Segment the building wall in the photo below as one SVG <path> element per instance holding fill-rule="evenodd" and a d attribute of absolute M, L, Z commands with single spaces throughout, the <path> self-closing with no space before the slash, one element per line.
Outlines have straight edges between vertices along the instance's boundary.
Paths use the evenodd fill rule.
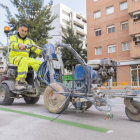
<path fill-rule="evenodd" d="M 0 46 L 0 63 L 2 62 L 4 64 L 0 64 L 0 71 L 1 70 L 5 70 L 6 68 L 6 58 L 7 57 L 3 56 L 3 49 L 2 51 L 3 47 L 4 46 Z"/>
<path fill-rule="evenodd" d="M 110 58 L 113 58 L 118 61 L 121 60 L 125 60 L 130 59 L 130 51 L 122 51 L 122 42 L 131 41 L 132 39 L 129 35 L 129 29 L 121 31 L 121 22 L 129 21 L 130 17 L 127 10 L 120 11 L 119 8 L 120 10 L 119 2 L 121 2 L 124 0 L 114 0 L 112 3 L 112 0 L 108 0 L 105 2 L 102 0 L 96 1 L 98 2 L 93 2 L 93 0 L 88 0 L 87 3 L 87 8 L 88 6 L 89 5 L 93 5 L 92 7 L 92 11 L 91 9 L 89 13 L 87 10 L 87 23 L 90 23 L 86 26 L 88 27 L 87 33 L 88 55 L 88 60 L 96 59 L 99 58 L 99 59 L 103 58 L 107 56 Z M 114 5 L 114 13 L 110 15 L 106 15 L 106 8 L 113 5 Z M 116 45 L 116 52 L 112 53 L 108 53 L 108 45 L 111 45 L 114 44 Z M 107 27 L 111 25 L 115 25 L 115 32 L 113 33 L 107 34 Z M 102 55 L 95 55 L 95 48 L 102 46 Z M 99 18 L 94 20 L 94 12 L 100 10 L 101 10 L 101 17 Z M 95 37 L 95 29 L 98 29 L 101 28 L 102 35 L 101 36 Z M 96 4 L 94 5 L 94 3 L 98 3 L 98 7 Z"/>
<path fill-rule="evenodd" d="M 132 12 L 140 10 L 140 1 L 138 0 L 134 2 L 131 0 L 127 0 L 128 4 L 128 13 L 132 13 Z"/>
<path fill-rule="evenodd" d="M 131 81 L 130 75 L 129 75 L 131 72 L 130 72 L 130 66 L 128 65 L 127 66 L 120 66 L 119 68 L 121 69 L 117 69 L 117 82 L 130 82 Z M 123 69 L 123 70 L 120 70 Z M 122 71 L 125 70 L 125 71 Z M 126 71 L 126 72 L 125 72 Z M 127 73 L 126 72 L 127 72 Z M 129 74 L 128 73 L 129 73 Z"/>
<path fill-rule="evenodd" d="M 140 58 L 140 56 L 139 52 L 140 48 L 135 46 L 135 42 L 131 41 L 133 40 L 132 35 L 134 36 L 136 34 L 140 34 L 140 23 L 134 24 L 132 16 L 133 12 L 140 10 L 140 0 L 139 0 L 132 5 L 132 0 L 99 0 L 95 2 L 93 1 L 95 0 L 88 0 L 86 1 L 87 11 L 87 56 L 88 60 L 98 59 L 105 58 L 110 58 L 115 60 L 121 62 L 119 67 L 124 69 L 125 70 L 130 73 L 130 69 L 131 65 L 136 64 L 137 64 L 137 60 L 133 58 Z M 117 81 L 119 82 L 130 81 L 130 76 L 126 73 L 120 70 L 119 70 L 117 74 Z M 122 46 L 123 41 L 124 42 L 129 42 L 130 44 L 130 50 L 123 51 Z M 107 27 L 112 25 L 116 26 L 115 27 L 115 32 L 113 33 L 108 34 L 107 31 Z M 114 13 L 109 15 L 106 14 L 106 8 L 111 7 L 109 6 L 114 6 Z M 108 53 L 108 45 L 115 45 L 116 47 L 116 51 L 112 53 Z M 121 27 L 121 23 L 127 21 L 128 21 L 129 28 L 126 30 L 122 30 Z M 120 3 L 124 2 L 127 1 L 127 4 L 128 8 L 124 10 L 120 10 Z M 98 55 L 95 55 L 95 48 L 97 47 L 102 47 L 102 54 Z M 94 19 L 94 12 L 101 10 L 101 17 L 96 19 Z M 95 30 L 97 29 L 101 29 L 101 36 L 99 36 L 95 37 Z"/>
<path fill-rule="evenodd" d="M 50 35 L 60 35 L 61 31 L 61 26 L 66 27 L 66 23 L 63 21 L 72 21 L 74 27 L 74 23 L 77 22 L 85 28 L 82 31 L 79 29 L 81 31 L 81 35 L 82 33 L 85 37 L 86 40 L 87 31 L 87 27 L 86 23 L 83 22 L 83 24 L 81 19 L 81 21 L 76 18 L 77 14 L 75 11 L 69 8 L 61 3 L 60 3 L 56 5 L 51 8 L 52 14 L 57 14 L 58 16 L 58 18 L 53 21 L 52 26 L 53 27 L 54 27 L 56 28 L 49 32 Z M 53 38 L 49 40 L 50 43 L 55 44 L 59 42 L 61 42 L 62 38 L 61 36 L 53 36 Z M 72 16 L 69 16 L 63 13 L 62 11 L 64 11 L 69 14 Z M 78 15 L 82 18 L 86 20 L 86 18 L 85 18 L 80 15 Z M 73 28 L 75 29 L 75 33 L 77 32 L 78 28 L 77 29 Z M 84 43 L 85 45 L 85 42 L 83 39 Z M 83 48 L 85 46 L 84 44 Z"/>
<path fill-rule="evenodd" d="M 52 37 L 52 39 L 49 39 L 48 42 L 54 44 L 60 40 L 62 38 L 59 36 L 52 36 L 53 35 L 59 35 L 59 32 L 61 28 L 60 21 L 60 6 L 59 5 L 55 5 L 55 6 L 52 7 L 54 8 L 51 8 L 52 15 L 58 15 L 58 17 L 53 21 L 51 26 L 56 28 L 52 30 L 49 32 L 49 33 Z"/>
<path fill-rule="evenodd" d="M 131 52 L 130 50 L 130 56 L 133 58 L 139 58 L 140 56 L 140 47 L 138 46 L 139 47 L 135 47 L 135 43 L 134 42 L 130 42 L 130 48 Z"/>
<path fill-rule="evenodd" d="M 133 19 L 130 19 L 129 22 L 129 35 L 137 34 L 140 33 L 140 22 L 135 24 L 134 23 Z"/>

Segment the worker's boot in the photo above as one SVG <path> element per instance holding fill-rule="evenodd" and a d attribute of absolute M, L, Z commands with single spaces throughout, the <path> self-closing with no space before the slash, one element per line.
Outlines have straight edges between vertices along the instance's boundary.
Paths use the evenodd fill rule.
<path fill-rule="evenodd" d="M 15 90 L 19 90 L 18 91 L 27 89 L 28 85 L 24 78 L 20 78 L 20 80 L 18 81 L 16 81 L 15 88 Z"/>

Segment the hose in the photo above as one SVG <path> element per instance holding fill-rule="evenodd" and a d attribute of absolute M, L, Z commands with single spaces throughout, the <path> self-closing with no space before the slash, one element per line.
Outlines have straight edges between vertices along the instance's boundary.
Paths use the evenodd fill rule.
<path fill-rule="evenodd" d="M 91 76 L 90 71 L 86 63 L 85 62 L 77 52 L 69 45 L 61 43 L 60 43 L 56 46 L 59 47 L 59 46 L 67 48 L 76 58 L 81 65 L 82 65 L 84 69 L 86 74 L 86 78 L 87 84 L 86 83 L 87 87 L 87 91 L 85 95 L 86 95 L 86 94 L 91 92 L 91 78 L 90 74 Z"/>

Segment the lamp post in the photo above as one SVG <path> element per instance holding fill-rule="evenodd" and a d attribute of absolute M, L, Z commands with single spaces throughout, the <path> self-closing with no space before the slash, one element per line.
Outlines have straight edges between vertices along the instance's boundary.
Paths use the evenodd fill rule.
<path fill-rule="evenodd" d="M 7 47 L 8 51 L 7 49 L 8 53 L 9 55 L 9 49 L 8 45 L 9 47 L 8 38 L 8 33 L 10 32 L 10 28 L 7 26 L 4 27 L 4 32 L 6 33 L 7 39 Z"/>

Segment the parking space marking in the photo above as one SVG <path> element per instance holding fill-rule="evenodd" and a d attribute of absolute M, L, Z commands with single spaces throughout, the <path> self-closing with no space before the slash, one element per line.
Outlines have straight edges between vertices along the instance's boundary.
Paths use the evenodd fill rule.
<path fill-rule="evenodd" d="M 113 132 L 113 131 L 108 129 L 94 126 L 90 125 L 83 124 L 75 122 L 64 120 L 60 119 L 57 119 L 53 121 L 55 122 L 68 125 L 77 127 L 85 129 L 99 132 L 104 133 Z M 51 120 L 51 117 L 44 116 L 36 114 L 26 112 L 14 110 L 6 108 L 0 107 L 0 110 L 10 112 L 16 113 L 24 115 L 33 117 L 46 120 Z"/>

